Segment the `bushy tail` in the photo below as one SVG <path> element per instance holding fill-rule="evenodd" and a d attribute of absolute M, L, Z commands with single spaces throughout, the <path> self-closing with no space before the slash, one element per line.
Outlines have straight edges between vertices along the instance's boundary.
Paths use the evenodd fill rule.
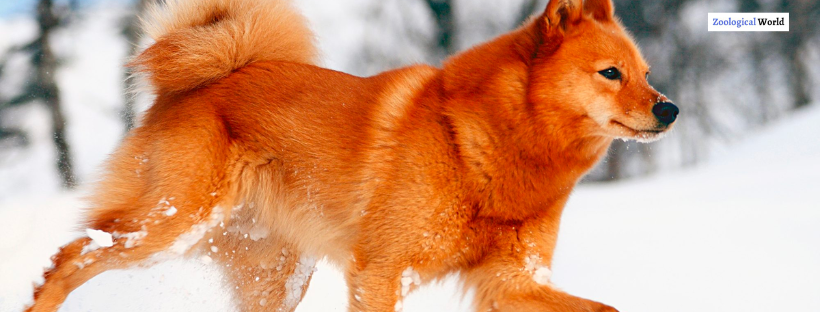
<path fill-rule="evenodd" d="M 156 92 L 182 92 L 203 86 L 228 75 L 232 72 L 253 62 L 274 60 L 312 64 L 317 58 L 317 49 L 314 43 L 314 36 L 303 17 L 288 0 L 166 0 L 164 4 L 152 7 L 143 23 L 144 31 L 156 41 L 130 63 L 141 73 L 146 74 Z"/>

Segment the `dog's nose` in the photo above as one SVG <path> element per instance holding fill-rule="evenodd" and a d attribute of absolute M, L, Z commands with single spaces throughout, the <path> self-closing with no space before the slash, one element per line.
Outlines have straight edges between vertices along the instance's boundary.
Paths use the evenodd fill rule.
<path fill-rule="evenodd" d="M 679 113 L 678 107 L 671 103 L 667 102 L 660 102 L 655 105 L 652 110 L 657 119 L 662 123 L 668 125 L 675 121 Z"/>

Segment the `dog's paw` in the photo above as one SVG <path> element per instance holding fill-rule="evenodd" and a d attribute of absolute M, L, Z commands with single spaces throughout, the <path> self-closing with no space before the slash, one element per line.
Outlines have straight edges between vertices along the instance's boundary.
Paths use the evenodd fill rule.
<path fill-rule="evenodd" d="M 600 302 L 596 308 L 591 311 L 598 312 L 619 312 L 618 310 L 613 307 L 604 304 L 600 304 Z"/>

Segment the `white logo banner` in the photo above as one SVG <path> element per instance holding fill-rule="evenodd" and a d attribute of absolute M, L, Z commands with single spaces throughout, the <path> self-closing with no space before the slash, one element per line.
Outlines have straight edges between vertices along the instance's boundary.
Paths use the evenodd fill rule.
<path fill-rule="evenodd" d="M 782 31 L 789 32 L 789 13 L 708 13 L 708 31 Z"/>

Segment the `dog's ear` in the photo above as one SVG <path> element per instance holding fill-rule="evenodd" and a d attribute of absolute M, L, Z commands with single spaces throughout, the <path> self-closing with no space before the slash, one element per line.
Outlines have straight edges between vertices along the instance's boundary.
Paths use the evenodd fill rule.
<path fill-rule="evenodd" d="M 589 14 L 591 16 L 595 19 L 601 21 L 605 21 L 612 20 L 614 13 L 614 9 L 613 4 L 611 0 L 585 0 L 583 8 L 585 14 Z"/>
<path fill-rule="evenodd" d="M 550 0 L 545 11 L 543 16 L 550 31 L 560 30 L 564 31 L 572 24 L 580 20 L 582 12 L 581 0 Z"/>

